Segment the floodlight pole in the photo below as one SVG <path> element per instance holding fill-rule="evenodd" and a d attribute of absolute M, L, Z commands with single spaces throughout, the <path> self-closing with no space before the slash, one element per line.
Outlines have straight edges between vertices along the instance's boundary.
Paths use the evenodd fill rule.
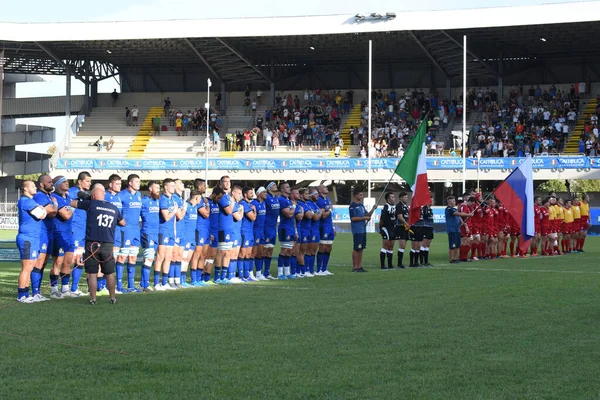
<path fill-rule="evenodd" d="M 371 152 L 372 130 L 372 94 L 371 96 L 372 88 L 372 40 L 369 40 L 369 54 L 368 85 L 368 141 L 367 145 L 368 165 L 367 173 L 368 175 L 368 193 L 367 197 L 371 199 Z"/>
<path fill-rule="evenodd" d="M 209 160 L 208 156 L 210 141 L 210 93 L 211 81 L 209 77 L 207 80 L 207 100 L 206 104 L 207 116 L 206 120 L 207 126 L 207 134 L 205 144 L 205 182 L 208 187 L 208 160 Z"/>
<path fill-rule="evenodd" d="M 467 37 L 465 34 L 463 37 L 463 105 L 462 122 L 463 122 L 462 137 L 462 193 L 466 193 L 466 152 L 467 148 L 466 135 L 466 125 L 467 103 Z"/>

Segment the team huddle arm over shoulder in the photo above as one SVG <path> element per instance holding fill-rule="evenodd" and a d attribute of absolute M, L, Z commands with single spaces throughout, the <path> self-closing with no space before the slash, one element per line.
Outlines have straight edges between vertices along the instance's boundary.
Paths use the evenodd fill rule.
<path fill-rule="evenodd" d="M 209 204 L 206 198 L 203 197 L 201 205 L 202 206 L 198 208 L 198 213 L 201 217 L 205 218 L 209 218 L 210 214 L 210 209 Z"/>

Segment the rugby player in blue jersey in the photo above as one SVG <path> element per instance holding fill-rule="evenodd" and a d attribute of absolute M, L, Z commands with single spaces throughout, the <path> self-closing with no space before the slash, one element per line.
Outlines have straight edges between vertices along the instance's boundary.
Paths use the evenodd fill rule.
<path fill-rule="evenodd" d="M 175 191 L 172 197 L 173 201 L 177 203 L 178 209 L 175 221 L 175 243 L 173 249 L 173 253 L 169 275 L 168 282 L 171 287 L 175 289 L 179 289 L 183 287 L 181 284 L 181 266 L 185 244 L 185 223 L 184 219 L 188 204 L 184 196 L 185 188 L 183 182 L 179 179 L 175 179 Z"/>
<path fill-rule="evenodd" d="M 108 189 L 105 193 L 105 201 L 112 204 L 122 213 L 122 204 L 120 194 L 122 186 L 122 181 L 120 176 L 116 174 L 109 175 Z M 113 258 L 118 262 L 120 255 L 124 232 L 121 226 L 117 225 L 115 230 L 113 250 Z M 97 291 L 97 296 L 108 295 L 109 293 L 106 287 L 106 279 L 100 270 L 97 277 L 98 286 Z M 122 282 L 123 268 L 121 263 L 121 269 L 117 271 L 117 275 Z"/>
<path fill-rule="evenodd" d="M 27 180 L 22 182 L 22 195 L 17 204 L 18 213 L 19 229 L 16 239 L 16 243 L 20 253 L 22 268 L 18 281 L 18 288 L 17 301 L 23 303 L 33 303 L 39 301 L 44 301 L 29 296 L 30 277 L 39 255 L 41 228 L 43 224 L 42 220 L 46 217 L 46 211 L 45 207 L 37 203 L 33 198 L 36 193 L 36 187 L 33 181 Z"/>
<path fill-rule="evenodd" d="M 329 192 L 325 185 L 320 185 L 318 189 L 319 195 L 317 202 L 317 206 L 322 210 L 322 214 L 320 224 L 320 242 L 317 255 L 317 275 L 322 276 L 332 275 L 334 274 L 327 270 L 335 234 L 332 216 L 333 207 L 331 201 L 327 196 Z"/>
<path fill-rule="evenodd" d="M 279 197 L 279 203 L 280 221 L 278 229 L 278 235 L 280 243 L 280 253 L 278 259 L 278 279 L 295 279 L 296 277 L 291 274 L 290 265 L 290 261 L 295 240 L 296 240 L 294 211 L 295 213 L 295 206 L 292 201 L 291 197 L 291 189 L 289 183 L 285 182 L 280 185 L 281 194 Z"/>
<path fill-rule="evenodd" d="M 267 195 L 265 199 L 265 203 L 266 213 L 264 225 L 264 254 L 263 258 L 264 264 L 264 276 L 268 279 L 277 279 L 270 274 L 270 269 L 272 258 L 273 250 L 276 243 L 277 233 L 277 227 L 280 211 L 279 196 L 276 195 L 278 189 L 276 183 L 271 181 L 267 186 Z"/>
<path fill-rule="evenodd" d="M 209 199 L 205 197 L 206 189 L 206 182 L 202 179 L 195 179 L 194 186 L 200 197 L 197 209 L 198 214 L 196 223 L 194 243 L 195 243 L 195 249 L 193 249 L 193 253 L 190 264 L 191 270 L 191 286 L 203 286 L 207 285 L 203 281 L 203 274 L 209 250 L 210 240 L 210 206 Z"/>
<path fill-rule="evenodd" d="M 227 272 L 230 262 L 233 245 L 234 236 L 233 215 L 234 206 L 236 202 L 228 193 L 224 193 L 218 204 L 219 206 L 218 231 L 218 245 L 215 263 L 215 277 L 219 277 L 217 283 L 228 284 L 232 283 L 227 278 Z M 226 189 L 222 187 L 224 191 Z"/>
<path fill-rule="evenodd" d="M 67 296 L 70 297 L 79 297 L 87 294 L 80 291 L 78 287 L 83 270 L 82 258 L 84 250 L 85 241 L 86 211 L 75 209 L 72 219 L 72 236 L 74 251 L 74 260 L 77 264 L 72 272 L 72 277 L 71 290 Z M 68 190 L 68 194 L 71 199 L 78 199 L 78 192 L 83 192 L 88 193 L 91 186 L 91 176 L 87 171 L 83 171 L 78 174 L 76 186 L 72 187 Z"/>
<path fill-rule="evenodd" d="M 320 224 L 322 212 L 316 203 L 318 199 L 318 191 L 314 188 L 309 188 L 308 195 L 306 202 L 312 209 L 313 215 L 310 227 L 310 240 L 307 248 L 306 259 L 306 263 L 309 275 L 310 278 L 315 275 L 315 262 L 317 251 L 320 241 Z"/>
<path fill-rule="evenodd" d="M 57 205 L 56 200 L 52 198 L 51 194 L 54 189 L 52 178 L 46 174 L 42 174 L 38 179 L 38 188 L 37 192 L 32 198 L 46 210 L 46 215 L 41 226 L 40 233 L 40 246 L 38 258 L 31 274 L 32 297 L 37 301 L 45 301 L 50 299 L 43 296 L 40 292 L 44 269 L 49 259 L 48 255 L 52 252 L 54 229 L 54 223 L 53 219 L 56 215 L 57 211 Z"/>
<path fill-rule="evenodd" d="M 54 232 L 52 256 L 53 261 L 50 275 L 51 289 L 51 298 L 60 299 L 70 296 L 70 291 L 69 284 L 71 267 L 74 261 L 74 245 L 72 227 L 73 209 L 70 204 L 71 200 L 68 194 L 69 188 L 69 184 L 67 180 L 64 176 L 58 176 L 53 179 L 55 190 L 52 196 L 57 204 L 57 214 L 54 220 Z M 61 291 L 58 290 L 59 277 L 62 287 Z"/>
<path fill-rule="evenodd" d="M 238 265 L 238 257 L 240 250 L 242 234 L 241 234 L 243 215 L 244 217 L 244 210 L 240 203 L 242 199 L 242 188 L 236 185 L 231 189 L 231 198 L 234 203 L 232 214 L 233 219 L 232 232 L 232 248 L 230 251 L 230 256 L 229 265 L 227 269 L 227 274 L 226 279 L 231 283 L 242 283 L 243 281 L 241 277 L 236 277 L 236 273 Z M 241 269 L 238 271 L 242 272 Z"/>
<path fill-rule="evenodd" d="M 168 279 L 173 251 L 173 247 L 175 243 L 175 226 L 176 214 L 178 210 L 178 205 L 174 202 L 173 197 L 175 190 L 175 181 L 170 178 L 166 178 L 163 182 L 163 192 L 159 200 L 159 206 L 160 210 L 159 217 L 159 233 L 158 250 L 155 265 L 155 290 L 171 290 L 172 288 L 168 283 Z M 156 274 L 162 272 L 161 282 L 157 284 Z"/>
<path fill-rule="evenodd" d="M 201 196 L 200 192 L 195 190 L 191 192 L 190 197 L 187 202 L 187 208 L 185 209 L 184 222 L 184 250 L 182 255 L 181 270 L 181 287 L 188 288 L 193 286 L 187 283 L 187 268 L 193 252 L 196 246 L 196 229 L 198 217 L 198 210 Z"/>
<path fill-rule="evenodd" d="M 238 257 L 238 276 L 244 281 L 252 282 L 256 280 L 253 273 L 251 274 L 253 267 L 252 250 L 254 246 L 254 223 L 256 219 L 256 208 L 252 203 L 254 196 L 254 190 L 250 187 L 245 187 L 242 191 L 242 195 L 243 197 L 240 203 L 243 210 L 243 214 L 241 230 L 241 246 Z"/>
<path fill-rule="evenodd" d="M 161 195 L 159 182 L 151 181 L 148 184 L 148 194 L 142 198 L 142 204 L 141 217 L 142 221 L 141 234 L 141 244 L 143 251 L 143 255 L 144 259 L 141 273 L 140 286 L 144 292 L 150 292 L 154 290 L 150 287 L 150 272 L 152 268 L 158 246 L 159 226 L 159 215 L 160 211 L 159 200 Z M 154 286 L 158 286 L 160 274 L 160 268 L 154 277 Z"/>
<path fill-rule="evenodd" d="M 294 216 L 295 234 L 296 240 L 293 241 L 293 245 L 290 262 L 291 275 L 297 278 L 303 278 L 304 276 L 303 270 L 305 269 L 303 254 L 300 258 L 300 245 L 302 240 L 300 232 L 302 227 L 302 221 L 304 217 L 304 205 L 300 203 L 300 195 L 298 189 L 291 189 L 291 198 L 295 208 L 294 211 Z"/>
<path fill-rule="evenodd" d="M 214 282 L 210 280 L 211 275 L 217 254 L 218 242 L 219 220 L 220 210 L 219 203 L 224 194 L 222 187 L 215 187 L 212 191 L 211 195 L 208 198 L 208 202 L 210 211 L 209 224 L 209 234 L 210 244 L 206 254 L 206 260 L 203 273 L 202 274 L 202 279 L 205 284 L 211 285 L 220 282 L 220 269 L 218 274 L 215 268 Z"/>
<path fill-rule="evenodd" d="M 262 273 L 264 261 L 264 228 L 266 213 L 266 205 L 265 201 L 267 194 L 267 192 L 265 188 L 261 186 L 256 190 L 256 198 L 251 203 L 254 207 L 256 211 L 256 219 L 254 220 L 253 227 L 254 245 L 252 249 L 251 259 L 253 259 L 255 264 L 256 271 L 255 280 L 264 281 L 268 279 Z"/>
<path fill-rule="evenodd" d="M 119 193 L 122 204 L 122 213 L 123 217 L 128 224 L 122 228 L 123 234 L 120 256 L 121 256 L 116 265 L 117 275 L 117 293 L 122 292 L 141 292 L 141 289 L 134 287 L 134 281 L 137 259 L 140 243 L 140 227 L 139 223 L 141 214 L 142 204 L 142 196 L 139 191 L 140 187 L 140 179 L 138 175 L 134 174 L 130 174 L 127 179 L 127 187 Z M 127 262 L 128 286 L 125 291 L 122 285 L 124 262 Z"/>
<path fill-rule="evenodd" d="M 297 260 L 300 271 L 298 274 L 299 277 L 314 277 L 307 269 L 307 252 L 310 241 L 311 228 L 314 212 L 312 207 L 307 200 L 309 192 L 307 188 L 301 188 L 298 192 L 297 206 L 303 210 L 301 220 L 297 221 L 298 233 L 298 241 Z"/>

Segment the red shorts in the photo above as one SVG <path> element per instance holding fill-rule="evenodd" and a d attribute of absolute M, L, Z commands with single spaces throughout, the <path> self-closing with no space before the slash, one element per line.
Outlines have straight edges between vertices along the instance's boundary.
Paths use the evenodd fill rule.
<path fill-rule="evenodd" d="M 482 233 L 481 229 L 479 225 L 474 225 L 470 226 L 471 235 L 478 235 Z"/>
<path fill-rule="evenodd" d="M 176 131 L 178 132 L 181 131 L 181 127 L 176 127 Z"/>
<path fill-rule="evenodd" d="M 588 216 L 586 216 L 582 218 L 580 228 L 582 230 L 588 230 L 589 226 L 588 220 Z"/>
<path fill-rule="evenodd" d="M 465 225 L 461 225 L 460 228 L 461 239 L 462 238 L 468 237 L 467 238 L 471 236 L 471 230 L 469 226 L 469 233 L 468 235 L 466 231 L 466 227 Z"/>
<path fill-rule="evenodd" d="M 510 229 L 510 236 L 515 237 L 519 235 L 520 235 L 520 231 L 519 227 L 515 224 L 511 224 Z"/>
<path fill-rule="evenodd" d="M 539 224 L 535 224 L 534 227 L 534 231 L 536 235 L 539 234 L 541 234 L 541 225 Z"/>
<path fill-rule="evenodd" d="M 544 224 L 542 225 L 541 226 L 541 235 L 545 236 L 551 233 L 551 229 L 549 224 Z"/>
<path fill-rule="evenodd" d="M 573 232 L 574 224 L 575 223 L 563 223 L 562 226 L 562 233 L 565 234 L 570 234 Z"/>

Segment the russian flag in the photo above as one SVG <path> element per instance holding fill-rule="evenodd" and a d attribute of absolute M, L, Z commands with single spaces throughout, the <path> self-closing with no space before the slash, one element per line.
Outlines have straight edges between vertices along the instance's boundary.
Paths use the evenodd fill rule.
<path fill-rule="evenodd" d="M 496 196 L 513 217 L 519 226 L 520 231 L 519 246 L 521 250 L 525 251 L 529 245 L 529 241 L 535 236 L 534 217 L 533 165 L 532 158 L 527 157 L 525 161 L 520 165 L 498 186 L 494 192 Z"/>

